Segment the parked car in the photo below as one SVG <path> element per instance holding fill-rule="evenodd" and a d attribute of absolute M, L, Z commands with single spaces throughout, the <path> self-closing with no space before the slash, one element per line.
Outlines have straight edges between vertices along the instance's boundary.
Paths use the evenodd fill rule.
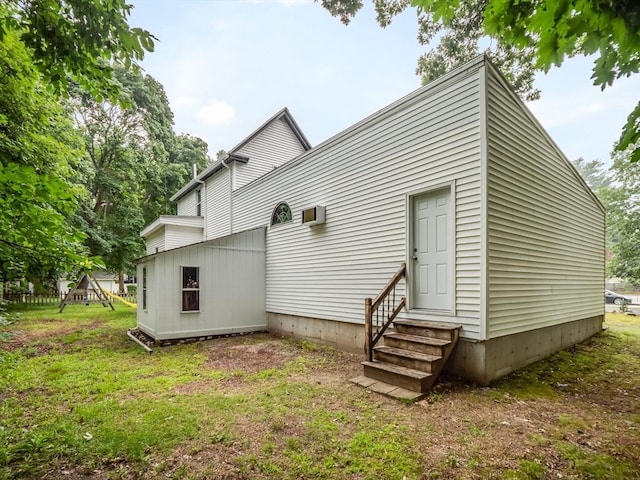
<path fill-rule="evenodd" d="M 620 295 L 614 292 L 609 290 L 605 290 L 605 303 L 614 303 L 612 304 L 620 305 L 624 302 L 631 305 L 632 300 L 631 298 Z"/>

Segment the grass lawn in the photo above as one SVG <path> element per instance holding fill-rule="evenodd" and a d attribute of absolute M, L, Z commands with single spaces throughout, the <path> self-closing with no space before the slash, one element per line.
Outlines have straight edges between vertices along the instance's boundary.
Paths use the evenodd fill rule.
<path fill-rule="evenodd" d="M 361 373 L 360 358 L 319 345 L 261 334 L 225 338 L 199 343 L 158 348 L 150 355 L 126 336 L 126 329 L 136 325 L 133 311 L 117 304 L 115 313 L 99 305 L 67 307 L 62 315 L 53 308 L 40 307 L 22 311 L 16 323 L 0 328 L 0 479 L 18 478 L 177 479 L 454 479 L 640 479 L 640 317 L 607 314 L 607 330 L 584 344 L 554 356 L 483 389 L 445 378 L 428 398 L 415 404 L 401 403 L 354 386 L 347 380 Z"/>

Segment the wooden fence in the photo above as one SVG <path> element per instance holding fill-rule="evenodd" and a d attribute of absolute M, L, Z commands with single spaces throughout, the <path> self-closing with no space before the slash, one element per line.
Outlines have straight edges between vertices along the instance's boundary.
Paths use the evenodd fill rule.
<path fill-rule="evenodd" d="M 12 303 L 27 305 L 60 305 L 67 293 L 37 293 L 32 294 L 12 293 L 4 293 L 1 298 Z M 101 301 L 94 291 L 88 291 L 90 292 L 74 294 L 72 300 L 73 303 L 95 303 Z M 136 303 L 137 299 L 135 293 L 119 294 L 113 294 L 113 295 L 131 303 Z M 113 301 L 118 301 L 112 297 L 108 297 Z"/>

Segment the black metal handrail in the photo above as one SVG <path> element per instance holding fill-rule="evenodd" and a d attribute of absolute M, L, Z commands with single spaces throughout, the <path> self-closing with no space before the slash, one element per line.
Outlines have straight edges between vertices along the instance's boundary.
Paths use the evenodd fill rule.
<path fill-rule="evenodd" d="M 365 352 L 369 361 L 373 360 L 373 349 L 388 327 L 406 304 L 406 297 L 400 297 L 396 306 L 396 288 L 401 279 L 406 276 L 406 264 L 402 263 L 400 268 L 380 293 L 375 299 L 365 298 Z"/>

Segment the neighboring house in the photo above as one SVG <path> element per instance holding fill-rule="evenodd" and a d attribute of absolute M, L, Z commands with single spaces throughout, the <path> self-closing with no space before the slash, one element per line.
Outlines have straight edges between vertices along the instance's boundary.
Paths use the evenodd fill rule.
<path fill-rule="evenodd" d="M 408 272 L 398 287 L 398 295 L 406 295 L 407 303 L 398 318 L 461 326 L 460 342 L 452 356 L 450 368 L 481 385 L 599 332 L 603 320 L 604 238 L 604 209 L 576 171 L 488 59 L 481 57 L 413 92 L 312 149 L 286 108 L 186 185 L 172 198 L 178 202 L 178 216 L 163 216 L 141 231 L 147 242 L 147 256 L 138 260 L 138 328 L 157 339 L 178 338 L 263 329 L 322 341 L 350 351 L 362 351 L 364 343 L 364 298 L 375 297 L 404 262 Z"/>

